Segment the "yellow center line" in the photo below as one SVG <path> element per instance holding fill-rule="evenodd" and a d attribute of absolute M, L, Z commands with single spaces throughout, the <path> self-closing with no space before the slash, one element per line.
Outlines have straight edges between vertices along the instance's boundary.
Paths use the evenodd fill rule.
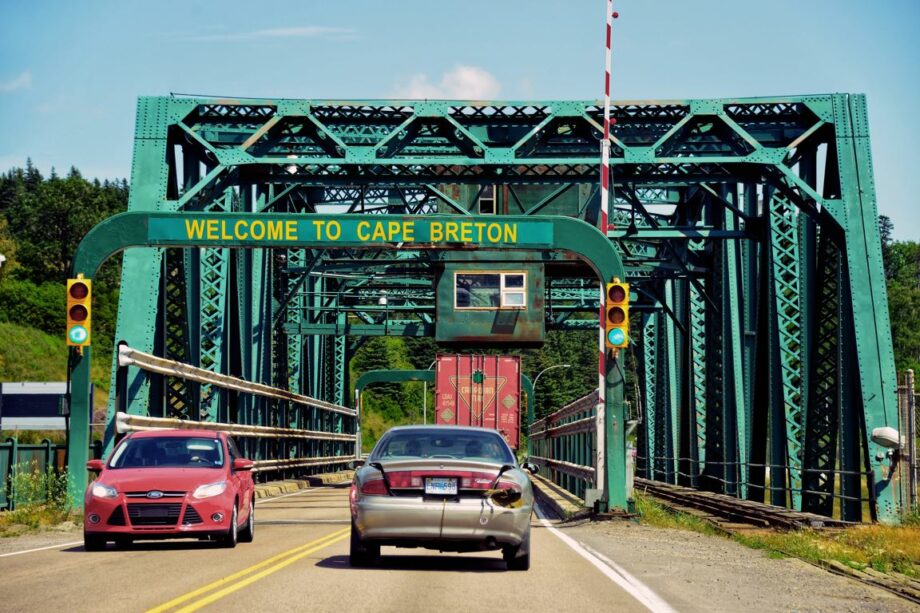
<path fill-rule="evenodd" d="M 147 611 L 147 613 L 162 613 L 178 605 L 233 581 L 259 569 L 272 564 L 286 557 L 318 545 L 323 544 L 320 548 L 344 538 L 351 527 L 335 531 L 325 536 L 276 555 L 228 576 L 182 595 L 163 604 Z"/>
<path fill-rule="evenodd" d="M 349 537 L 349 534 L 342 534 L 337 537 L 326 541 L 299 553 L 244 579 L 237 583 L 228 586 L 178 610 L 177 613 L 190 613 L 198 610 L 269 575 L 274 573 L 313 553 Z"/>

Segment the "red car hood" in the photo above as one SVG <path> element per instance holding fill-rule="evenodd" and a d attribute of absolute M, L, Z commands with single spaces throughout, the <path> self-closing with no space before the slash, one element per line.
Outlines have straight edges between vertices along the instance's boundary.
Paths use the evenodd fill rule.
<path fill-rule="evenodd" d="M 223 468 L 125 468 L 121 469 L 107 469 L 100 475 L 99 482 L 115 488 L 120 493 L 135 491 L 147 491 L 151 490 L 192 492 L 200 485 L 221 481 L 226 475 Z"/>

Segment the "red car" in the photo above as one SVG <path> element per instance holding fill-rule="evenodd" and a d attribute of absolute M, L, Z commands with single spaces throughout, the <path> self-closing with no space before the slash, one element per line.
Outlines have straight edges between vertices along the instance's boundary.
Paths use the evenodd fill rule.
<path fill-rule="evenodd" d="M 132 433 L 118 444 L 108 461 L 92 460 L 87 463 L 88 470 L 99 473 L 97 479 L 89 484 L 85 496 L 84 521 L 84 544 L 87 551 L 103 550 L 109 540 L 119 545 L 128 545 L 136 539 L 187 538 L 218 540 L 227 547 L 234 547 L 238 541 L 249 542 L 253 541 L 255 503 L 251 461 L 242 457 L 234 442 L 226 433 L 200 430 L 164 430 Z"/>

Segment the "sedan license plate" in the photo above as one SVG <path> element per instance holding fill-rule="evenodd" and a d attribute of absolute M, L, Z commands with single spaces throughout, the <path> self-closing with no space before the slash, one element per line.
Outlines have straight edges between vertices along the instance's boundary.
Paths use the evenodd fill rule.
<path fill-rule="evenodd" d="M 457 479 L 455 478 L 437 477 L 427 477 L 425 483 L 425 493 L 435 495 L 454 495 L 458 494 Z"/>

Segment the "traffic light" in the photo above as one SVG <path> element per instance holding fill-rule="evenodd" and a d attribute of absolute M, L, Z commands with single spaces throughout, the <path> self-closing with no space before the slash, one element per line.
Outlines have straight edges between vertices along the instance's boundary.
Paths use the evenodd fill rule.
<path fill-rule="evenodd" d="M 91 310 L 92 284 L 89 279 L 67 279 L 67 345 L 81 347 L 91 346 Z"/>
<path fill-rule="evenodd" d="M 629 342 L 629 284 L 620 282 L 613 282 L 606 285 L 606 302 L 605 306 L 606 322 L 605 344 L 607 349 L 617 349 L 627 347 Z"/>

